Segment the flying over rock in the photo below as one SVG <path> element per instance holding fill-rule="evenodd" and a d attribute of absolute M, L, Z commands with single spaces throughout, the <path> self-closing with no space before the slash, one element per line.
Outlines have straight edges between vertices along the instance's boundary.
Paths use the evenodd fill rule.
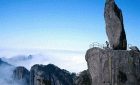
<path fill-rule="evenodd" d="M 104 15 L 106 26 L 106 31 L 109 41 L 111 48 L 115 50 L 126 50 L 127 48 L 127 43 L 126 36 L 123 23 L 123 19 L 122 12 L 118 7 L 115 2 L 115 0 L 106 0 L 105 6 Z"/>

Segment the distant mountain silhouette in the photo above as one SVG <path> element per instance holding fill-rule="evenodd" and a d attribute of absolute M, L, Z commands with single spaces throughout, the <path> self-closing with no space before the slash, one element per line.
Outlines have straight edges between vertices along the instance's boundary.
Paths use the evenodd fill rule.
<path fill-rule="evenodd" d="M 24 55 L 20 55 L 18 56 L 17 56 L 9 58 L 1 58 L 5 61 L 10 62 L 14 61 L 12 62 L 17 61 L 24 61 L 31 60 L 33 57 L 33 55 L 26 56 Z"/>
<path fill-rule="evenodd" d="M 0 65 L 12 66 L 12 65 L 4 61 L 0 58 Z"/>

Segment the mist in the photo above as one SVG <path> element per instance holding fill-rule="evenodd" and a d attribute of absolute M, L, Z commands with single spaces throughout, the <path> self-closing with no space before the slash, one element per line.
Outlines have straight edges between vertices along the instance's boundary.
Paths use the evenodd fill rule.
<path fill-rule="evenodd" d="M 23 66 L 29 70 L 30 70 L 31 66 L 33 66 L 35 64 L 41 64 L 45 65 L 49 64 L 53 64 L 63 69 L 65 69 L 71 72 L 75 72 L 78 73 L 86 69 L 87 69 L 87 65 L 85 59 L 85 52 L 79 51 L 63 50 L 20 50 L 16 51 L 14 51 L 12 55 L 4 55 L 4 57 L 2 57 L 3 60 L 15 66 Z M 5 52 L 2 54 L 6 53 L 6 51 L 2 51 Z M 11 53 L 10 49 L 7 53 L 10 51 Z"/>
<path fill-rule="evenodd" d="M 25 85 L 25 82 L 24 81 L 20 82 L 19 82 L 15 80 L 14 79 L 13 72 L 16 67 L 7 63 L 3 62 L 0 64 L 0 85 Z"/>
<path fill-rule="evenodd" d="M 35 64 L 41 64 L 45 65 L 49 64 L 53 64 L 61 68 L 61 69 L 65 69 L 71 72 L 79 73 L 80 72 L 88 68 L 87 67 L 87 66 L 84 55 L 86 53 L 77 51 L 63 50 L 31 50 L 17 50 L 19 51 L 11 50 L 2 50 L 1 53 L 0 57 L 4 63 L 5 64 L 0 64 L 0 70 L 0 85 L 25 85 L 25 82 L 21 81 L 18 81 L 14 80 L 13 76 L 13 72 L 16 67 L 19 66 L 23 66 L 29 70 L 30 72 L 31 67 Z M 10 52 L 12 52 L 11 56 L 10 53 Z"/>

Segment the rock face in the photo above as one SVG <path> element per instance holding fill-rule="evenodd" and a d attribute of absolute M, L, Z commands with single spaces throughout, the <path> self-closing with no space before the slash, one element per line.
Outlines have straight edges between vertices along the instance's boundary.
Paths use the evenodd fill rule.
<path fill-rule="evenodd" d="M 116 5 L 114 0 L 106 0 L 105 6 L 105 10 L 104 14 L 106 25 L 106 31 L 110 44 L 111 48 L 115 50 L 126 50 L 127 48 L 127 43 L 124 27 L 123 22 L 123 18 L 121 10 L 116 6 L 118 5 Z"/>
<path fill-rule="evenodd" d="M 98 48 L 91 48 L 93 49 L 89 49 L 86 54 L 86 60 L 88 64 L 88 68 L 91 78 L 92 85 L 140 85 L 140 52 L 133 51 L 119 50 L 112 50 L 110 49 L 106 50 Z"/>
<path fill-rule="evenodd" d="M 86 70 L 85 70 L 83 71 L 79 74 L 79 76 L 74 80 L 76 80 L 75 83 L 77 85 L 91 85 L 89 74 L 90 73 Z"/>
<path fill-rule="evenodd" d="M 24 67 L 19 66 L 18 68 L 17 66 L 13 72 L 13 74 L 14 82 L 19 84 L 20 85 L 29 85 L 29 82 L 30 72 Z"/>
<path fill-rule="evenodd" d="M 74 81 L 71 74 L 67 71 L 65 70 L 63 70 L 57 67 L 52 64 L 48 64 L 50 65 L 45 66 L 47 65 L 35 65 L 32 67 L 30 73 L 31 71 L 30 78 L 30 85 L 74 85 Z"/>

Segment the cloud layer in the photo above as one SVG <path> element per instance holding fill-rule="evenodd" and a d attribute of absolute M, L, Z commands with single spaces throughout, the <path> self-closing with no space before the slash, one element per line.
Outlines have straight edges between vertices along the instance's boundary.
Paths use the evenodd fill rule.
<path fill-rule="evenodd" d="M 7 55 L 7 56 L 3 58 L 3 60 L 8 62 L 13 65 L 18 66 L 23 66 L 27 68 L 29 71 L 32 65 L 33 66 L 35 64 L 42 64 L 46 65 L 50 63 L 53 64 L 54 64 L 63 69 L 65 69 L 71 72 L 77 72 L 77 73 L 82 71 L 83 70 L 87 69 L 87 67 L 84 55 L 86 54 L 83 52 L 76 51 L 64 50 L 44 50 L 40 51 L 36 50 L 32 51 L 34 50 L 27 50 L 22 51 L 24 50 L 20 51 L 15 51 L 14 55 L 17 55 L 15 56 L 11 55 Z M 20 54 L 22 55 L 19 55 Z"/>

